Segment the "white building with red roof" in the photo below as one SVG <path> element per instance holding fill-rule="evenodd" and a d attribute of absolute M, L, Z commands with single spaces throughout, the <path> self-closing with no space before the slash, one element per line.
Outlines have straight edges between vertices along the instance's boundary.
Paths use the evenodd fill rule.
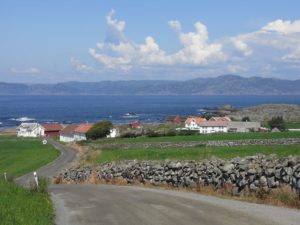
<path fill-rule="evenodd" d="M 199 124 L 205 121 L 206 121 L 206 119 L 201 117 L 188 117 L 185 122 L 185 128 L 191 130 L 198 130 L 200 129 Z"/>
<path fill-rule="evenodd" d="M 85 123 L 87 124 L 80 124 L 74 131 L 74 141 L 82 141 L 87 140 L 87 135 L 86 137 L 87 132 L 91 129 L 93 125 L 91 124 Z"/>

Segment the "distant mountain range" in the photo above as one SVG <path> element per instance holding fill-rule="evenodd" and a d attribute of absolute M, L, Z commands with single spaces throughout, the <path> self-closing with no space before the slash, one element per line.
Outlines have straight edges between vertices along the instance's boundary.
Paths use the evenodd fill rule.
<path fill-rule="evenodd" d="M 300 95 L 300 80 L 286 80 L 271 78 L 253 77 L 247 78 L 235 75 L 224 75 L 214 78 L 200 78 L 184 81 L 167 81 L 155 80 L 113 81 L 89 82 L 69 82 L 53 84 L 24 84 L 0 82 L 0 95 L 126 95 L 124 94 L 131 95 Z"/>

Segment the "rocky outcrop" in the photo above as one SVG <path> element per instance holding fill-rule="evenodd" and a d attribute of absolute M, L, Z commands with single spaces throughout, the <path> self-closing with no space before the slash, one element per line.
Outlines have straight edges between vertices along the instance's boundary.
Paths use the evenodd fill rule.
<path fill-rule="evenodd" d="M 254 191 L 263 190 L 268 191 L 284 185 L 288 185 L 300 195 L 300 158 L 292 156 L 280 159 L 273 155 L 267 156 L 259 155 L 228 160 L 214 159 L 202 161 L 127 161 L 106 163 L 95 167 L 81 167 L 68 170 L 60 174 L 61 181 L 65 183 L 74 183 L 89 182 L 92 178 L 99 181 L 110 182 L 114 180 L 122 180 L 129 184 L 136 182 L 158 186 L 169 186 L 179 188 L 197 188 L 203 186 L 212 186 L 217 189 L 229 186 L 233 194 L 238 194 L 244 191 Z"/>
<path fill-rule="evenodd" d="M 235 112 L 230 113 L 227 115 L 236 120 L 240 120 L 244 117 L 249 117 L 251 121 L 267 121 L 269 120 L 273 117 L 279 117 L 277 116 L 283 117 L 284 120 L 289 121 L 299 121 L 300 119 L 300 105 L 286 104 L 265 104 L 263 105 L 259 105 L 254 107 L 248 108 L 243 109 Z"/>
<path fill-rule="evenodd" d="M 184 148 L 188 147 L 209 146 L 234 146 L 257 145 L 295 145 L 300 144 L 300 138 L 283 138 L 279 139 L 258 139 L 238 140 L 208 141 L 200 141 L 178 142 L 151 142 L 145 143 L 147 142 L 139 143 L 118 143 L 100 144 L 96 144 L 92 145 L 96 148 L 115 149 L 122 149 L 141 148 L 145 149 L 154 148 L 159 148 L 180 147 Z"/>

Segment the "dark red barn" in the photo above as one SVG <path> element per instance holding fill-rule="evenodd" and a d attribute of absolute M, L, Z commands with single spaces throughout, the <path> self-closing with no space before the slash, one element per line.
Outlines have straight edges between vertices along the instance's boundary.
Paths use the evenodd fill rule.
<path fill-rule="evenodd" d="M 42 124 L 43 129 L 44 127 L 44 132 L 45 136 L 59 136 L 59 132 L 65 127 L 61 124 L 55 123 L 50 123 L 48 124 Z"/>

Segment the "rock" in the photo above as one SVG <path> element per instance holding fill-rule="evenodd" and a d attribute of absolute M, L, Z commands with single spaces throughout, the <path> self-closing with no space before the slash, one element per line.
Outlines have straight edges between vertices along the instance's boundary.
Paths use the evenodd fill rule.
<path fill-rule="evenodd" d="M 222 167 L 221 170 L 225 172 L 229 172 L 233 170 L 234 168 L 234 164 L 230 163 L 231 164 L 227 164 Z"/>
<path fill-rule="evenodd" d="M 265 176 L 261 176 L 259 180 L 260 185 L 265 186 L 267 186 L 268 185 L 267 180 L 267 178 Z"/>

